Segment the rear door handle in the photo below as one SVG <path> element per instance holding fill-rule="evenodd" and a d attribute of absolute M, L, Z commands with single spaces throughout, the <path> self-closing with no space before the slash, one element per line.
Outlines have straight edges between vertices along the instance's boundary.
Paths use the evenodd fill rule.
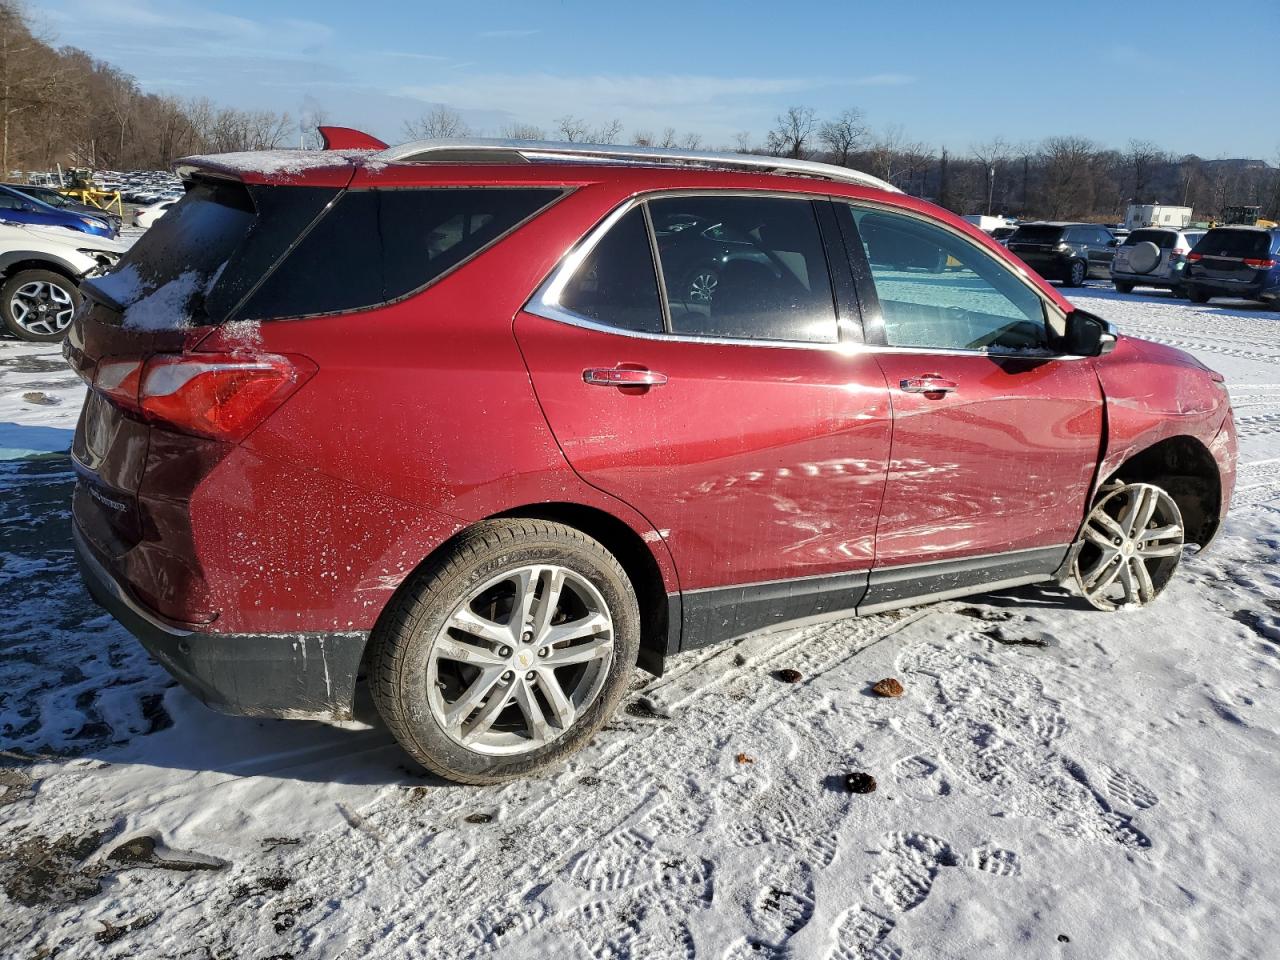
<path fill-rule="evenodd" d="M 903 392 L 929 394 L 943 394 L 955 392 L 958 388 L 958 384 L 954 381 L 946 379 L 935 373 L 930 373 L 900 380 L 900 387 Z"/>
<path fill-rule="evenodd" d="M 591 368 L 584 370 L 582 375 L 585 383 L 594 385 L 620 387 L 655 386 L 666 384 L 669 378 L 664 374 L 645 369 L 638 369 L 618 366 L 611 368 Z"/>

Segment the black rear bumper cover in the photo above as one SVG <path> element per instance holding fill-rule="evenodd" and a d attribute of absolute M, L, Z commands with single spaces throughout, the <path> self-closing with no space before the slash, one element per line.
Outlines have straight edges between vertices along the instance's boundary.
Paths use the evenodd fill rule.
<path fill-rule="evenodd" d="M 308 719 L 351 720 L 358 673 L 368 638 L 368 632 L 237 634 L 207 632 L 164 620 L 138 603 L 104 565 L 77 526 L 72 529 L 81 574 L 91 596 L 120 622 L 176 680 L 205 704 L 224 713 L 252 716 Z"/>

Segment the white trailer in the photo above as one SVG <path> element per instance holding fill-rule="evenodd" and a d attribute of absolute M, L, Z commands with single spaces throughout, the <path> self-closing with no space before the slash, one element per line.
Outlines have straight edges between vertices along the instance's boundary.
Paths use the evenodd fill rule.
<path fill-rule="evenodd" d="M 1154 204 L 1130 204 L 1127 209 L 1124 226 L 1130 230 L 1149 227 L 1167 227 L 1177 229 L 1190 225 L 1193 218 L 1193 209 L 1189 207 Z"/>
<path fill-rule="evenodd" d="M 1005 217 L 999 216 L 977 215 L 966 215 L 961 218 L 972 224 L 982 231 L 989 234 L 998 228 L 1010 225 L 1010 223 Z"/>

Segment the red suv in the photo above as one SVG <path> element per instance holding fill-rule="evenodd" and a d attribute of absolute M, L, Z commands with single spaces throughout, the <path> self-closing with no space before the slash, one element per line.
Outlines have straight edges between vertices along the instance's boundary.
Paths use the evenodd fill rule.
<path fill-rule="evenodd" d="M 402 746 L 426 767 L 461 782 L 494 782 L 527 773 L 578 749 L 611 715 L 636 664 L 660 674 L 666 656 L 783 623 L 875 611 L 1032 582 L 1071 580 L 1100 609 L 1153 600 L 1177 567 L 1184 543 L 1207 545 L 1219 527 L 1234 484 L 1235 433 L 1223 379 L 1183 352 L 1124 336 L 1070 304 L 996 243 L 953 215 L 849 169 L 775 158 L 504 141 L 428 141 L 382 150 L 211 156 L 179 163 L 187 196 L 139 241 L 111 275 L 88 283 L 65 352 L 91 388 L 75 437 L 75 540 L 88 588 L 193 693 L 215 708 L 263 717 L 348 718 L 360 677 Z"/>

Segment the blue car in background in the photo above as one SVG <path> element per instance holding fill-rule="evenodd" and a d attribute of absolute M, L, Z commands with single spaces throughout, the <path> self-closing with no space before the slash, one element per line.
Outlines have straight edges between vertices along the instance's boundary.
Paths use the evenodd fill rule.
<path fill-rule="evenodd" d="M 1211 228 L 1200 240 L 1189 255 L 1184 281 L 1187 296 L 1195 303 L 1204 303 L 1214 297 L 1230 297 L 1276 302 L 1280 301 L 1280 230 L 1245 226 Z"/>
<path fill-rule="evenodd" d="M 43 226 L 61 226 L 96 236 L 109 238 L 113 236 L 112 226 L 104 219 L 64 210 L 52 206 L 9 187 L 0 185 L 0 222 L 16 223 Z"/>

